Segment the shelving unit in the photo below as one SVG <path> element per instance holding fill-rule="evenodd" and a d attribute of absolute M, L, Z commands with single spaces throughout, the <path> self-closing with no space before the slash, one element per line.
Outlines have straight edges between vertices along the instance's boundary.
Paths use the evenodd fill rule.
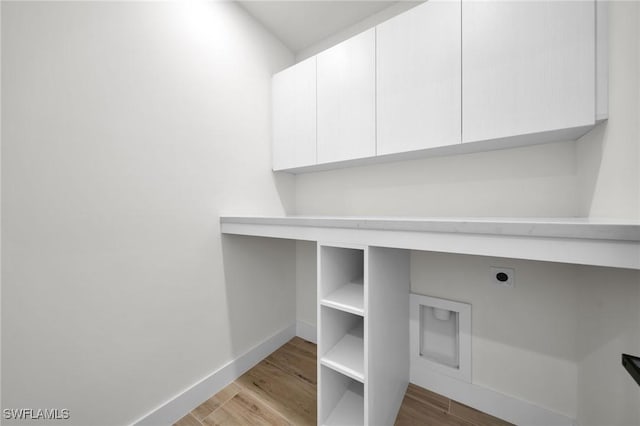
<path fill-rule="evenodd" d="M 364 246 L 340 246 L 320 243 L 318 249 L 318 396 L 318 425 L 367 425 L 373 421 L 377 424 L 392 424 L 399 408 L 408 383 L 408 351 L 401 348 L 408 348 L 408 296 L 409 292 L 408 255 L 407 251 Z"/>
<path fill-rule="evenodd" d="M 366 381 L 365 362 L 366 323 L 365 294 L 366 280 L 365 271 L 366 247 L 345 247 L 320 245 L 318 252 L 318 299 L 319 349 L 318 384 L 319 390 L 318 425 L 354 425 L 365 424 L 365 385 Z"/>

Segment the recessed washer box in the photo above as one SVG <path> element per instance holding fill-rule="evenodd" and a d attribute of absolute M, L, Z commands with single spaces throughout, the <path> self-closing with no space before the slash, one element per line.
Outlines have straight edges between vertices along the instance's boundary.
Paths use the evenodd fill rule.
<path fill-rule="evenodd" d="M 422 367 L 434 370 L 467 382 L 471 383 L 471 305 L 465 303 L 411 293 L 410 302 L 410 332 L 411 362 Z"/>

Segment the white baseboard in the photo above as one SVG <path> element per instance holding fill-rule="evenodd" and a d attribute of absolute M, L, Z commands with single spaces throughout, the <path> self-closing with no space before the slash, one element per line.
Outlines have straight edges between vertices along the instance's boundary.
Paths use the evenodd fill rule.
<path fill-rule="evenodd" d="M 204 401 L 222 389 L 269 355 L 296 335 L 296 325 L 292 324 L 266 339 L 243 354 L 189 387 L 133 423 L 136 426 L 150 426 L 171 425 L 188 413 Z"/>
<path fill-rule="evenodd" d="M 317 344 L 317 327 L 306 322 L 298 320 L 296 324 L 296 336 L 311 342 Z"/>
<path fill-rule="evenodd" d="M 293 337 L 297 336 L 317 344 L 317 330 L 315 326 L 298 320 L 295 324 L 281 330 L 238 357 L 170 399 L 131 424 L 137 426 L 150 426 L 171 425 L 211 396 L 239 377 Z M 521 426 L 577 426 L 576 420 L 535 405 L 475 384 L 464 382 L 437 372 L 411 366 L 410 382 L 497 417 Z"/>
<path fill-rule="evenodd" d="M 411 365 L 410 382 L 491 415 L 521 426 L 577 426 L 576 421 L 568 417 L 518 399 L 475 384 L 461 381 L 437 372 L 424 369 Z"/>

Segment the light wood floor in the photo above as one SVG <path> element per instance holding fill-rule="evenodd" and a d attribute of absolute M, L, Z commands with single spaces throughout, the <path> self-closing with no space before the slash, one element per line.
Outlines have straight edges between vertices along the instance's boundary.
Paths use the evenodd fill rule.
<path fill-rule="evenodd" d="M 316 425 L 316 345 L 296 337 L 291 340 L 238 379 L 203 403 L 177 422 L 174 426 L 233 425 L 243 426 L 252 425 Z M 501 420 L 414 385 L 410 383 L 395 423 L 396 426 L 501 426 L 510 424 Z"/>

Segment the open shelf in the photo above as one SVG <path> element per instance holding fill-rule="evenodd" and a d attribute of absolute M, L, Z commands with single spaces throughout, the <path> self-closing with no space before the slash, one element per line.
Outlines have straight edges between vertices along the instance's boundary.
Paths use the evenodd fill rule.
<path fill-rule="evenodd" d="M 318 266 L 320 270 L 319 289 L 319 302 L 335 303 L 337 309 L 352 307 L 360 311 L 359 315 L 362 315 L 363 305 L 363 299 L 364 253 L 364 249 L 320 245 L 319 250 L 322 261 Z"/>
<path fill-rule="evenodd" d="M 331 368 L 353 379 L 364 382 L 364 350 L 363 327 L 363 322 L 361 319 L 355 327 L 348 331 L 321 359 L 321 364 Z"/>
<path fill-rule="evenodd" d="M 319 382 L 321 385 L 319 389 L 319 397 L 318 424 L 328 426 L 351 426 L 364 425 L 364 420 L 365 416 L 364 409 L 364 384 L 356 381 L 321 364 L 319 374 Z"/>
<path fill-rule="evenodd" d="M 352 381 L 342 396 L 324 424 L 326 426 L 364 425 L 364 392 L 362 384 Z"/>
<path fill-rule="evenodd" d="M 359 278 L 339 287 L 323 299 L 321 301 L 322 305 L 330 307 L 362 316 L 364 315 L 364 292 L 363 279 Z"/>

